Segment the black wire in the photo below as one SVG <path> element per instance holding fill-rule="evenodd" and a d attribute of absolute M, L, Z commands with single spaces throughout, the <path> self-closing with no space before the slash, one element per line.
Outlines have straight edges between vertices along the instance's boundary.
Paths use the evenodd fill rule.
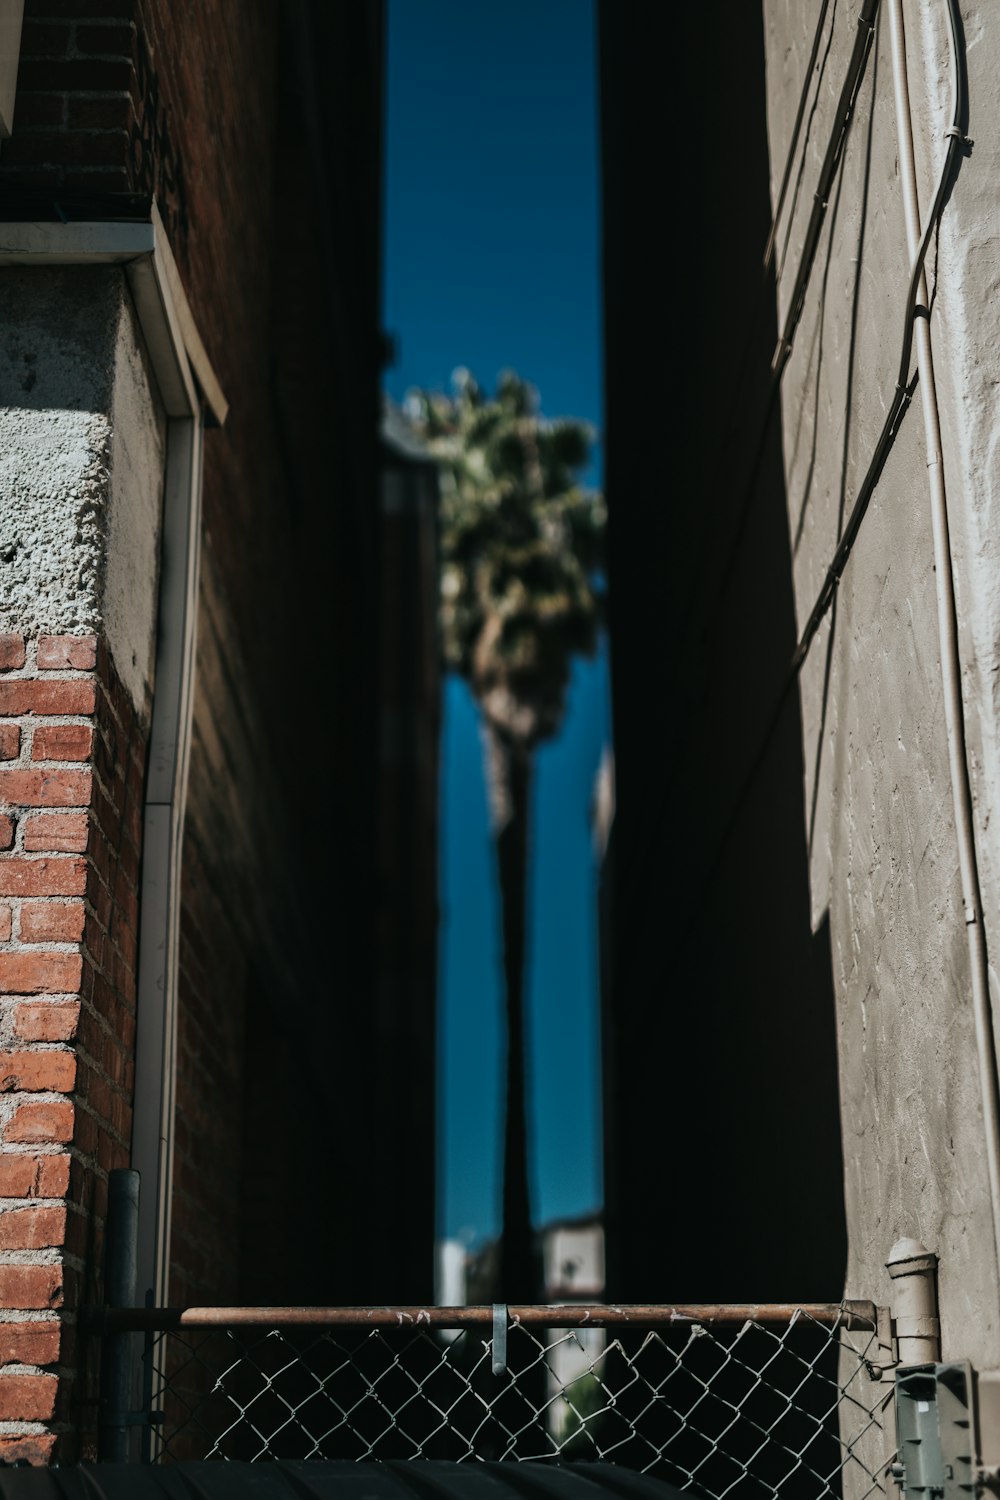
<path fill-rule="evenodd" d="M 785 322 L 774 355 L 772 366 L 778 379 L 790 356 L 795 332 L 803 310 L 809 281 L 835 175 L 842 156 L 872 41 L 879 0 L 865 0 L 857 25 L 858 29 L 834 118 L 835 122 L 821 169 Z"/>
<path fill-rule="evenodd" d="M 909 369 L 916 316 L 929 317 L 929 308 L 917 304 L 916 295 L 930 241 L 936 231 L 946 194 L 950 186 L 955 162 L 967 145 L 962 129 L 965 102 L 963 73 L 959 63 L 959 48 L 953 0 L 948 0 L 956 81 L 955 102 L 948 146 L 937 189 L 911 270 L 907 295 L 903 339 L 896 385 L 891 404 L 870 464 L 862 482 L 820 591 L 793 654 L 790 670 L 794 675 L 801 668 L 820 624 L 829 609 L 871 499 L 912 397 L 918 377 L 915 371 L 911 378 Z"/>
<path fill-rule="evenodd" d="M 952 126 L 948 129 L 949 144 L 936 191 L 909 278 L 903 336 L 897 380 L 889 412 L 822 587 L 799 640 L 769 714 L 767 724 L 717 842 L 713 858 L 701 886 L 702 898 L 711 884 L 768 751 L 791 690 L 797 679 L 819 625 L 834 599 L 842 573 L 858 535 L 865 514 L 919 380 L 909 367 L 916 316 L 929 317 L 929 309 L 916 303 L 917 290 L 927 251 L 937 226 L 958 157 L 971 147 L 964 133 L 967 102 L 955 9 L 956 0 L 948 0 L 956 84 Z M 695 914 L 700 907 L 700 898 L 693 909 Z"/>
<path fill-rule="evenodd" d="M 726 549 L 726 560 L 718 575 L 718 583 L 714 589 L 717 604 L 725 594 L 742 542 L 757 485 L 757 481 L 785 367 L 791 354 L 797 326 L 800 320 L 826 214 L 833 182 L 842 157 L 872 42 L 879 0 L 864 0 L 851 57 L 843 81 L 831 132 L 818 179 L 785 324 L 774 351 L 767 383 L 761 398 L 757 434 L 732 533 Z M 769 285 L 769 273 L 765 263 L 762 290 Z"/>
<path fill-rule="evenodd" d="M 779 221 L 782 213 L 806 105 L 830 0 L 823 0 L 815 30 L 811 51 L 805 74 L 785 163 L 782 179 L 763 256 L 763 265 L 765 272 L 769 269 L 775 246 Z"/>

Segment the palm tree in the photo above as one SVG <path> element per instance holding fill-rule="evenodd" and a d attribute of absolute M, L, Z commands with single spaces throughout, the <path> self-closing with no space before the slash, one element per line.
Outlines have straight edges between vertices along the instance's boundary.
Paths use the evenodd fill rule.
<path fill-rule="evenodd" d="M 525 1087 L 524 988 L 528 831 L 533 754 L 539 743 L 556 733 L 562 721 L 573 655 L 594 650 L 603 611 L 600 589 L 605 511 L 602 496 L 581 489 L 574 478 L 589 458 L 591 429 L 576 420 L 545 421 L 539 414 L 536 391 L 511 371 L 500 376 L 494 398 L 488 398 L 467 371 L 458 370 L 453 398 L 419 392 L 410 396 L 406 410 L 441 468 L 441 625 L 446 665 L 466 679 L 481 710 L 485 768 L 500 884 L 507 1027 L 502 1236 L 498 1292 L 509 1302 L 531 1301 L 542 1294 L 541 1269 L 531 1229 Z"/>

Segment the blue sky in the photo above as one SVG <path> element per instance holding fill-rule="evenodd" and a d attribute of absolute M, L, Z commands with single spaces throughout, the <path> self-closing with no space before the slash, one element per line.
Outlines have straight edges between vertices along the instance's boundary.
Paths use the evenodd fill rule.
<path fill-rule="evenodd" d="M 506 0 L 502 7 L 471 0 L 388 0 L 388 36 L 383 325 L 397 339 L 398 359 L 383 383 L 399 402 L 412 385 L 447 389 L 452 369 L 464 364 L 487 386 L 508 366 L 536 384 L 547 416 L 570 415 L 602 423 L 595 27 L 593 0 Z M 535 1218 L 539 1222 L 595 1208 L 601 1197 L 596 941 L 589 802 L 602 746 L 610 733 L 606 653 L 577 665 L 564 731 L 537 756 L 529 944 L 528 1012 Z M 442 917 L 439 1016 L 439 1233 L 480 1241 L 499 1227 L 501 1011 L 499 920 L 475 706 L 461 681 L 447 684 L 442 754 Z M 599 444 L 588 482 L 602 481 Z"/>

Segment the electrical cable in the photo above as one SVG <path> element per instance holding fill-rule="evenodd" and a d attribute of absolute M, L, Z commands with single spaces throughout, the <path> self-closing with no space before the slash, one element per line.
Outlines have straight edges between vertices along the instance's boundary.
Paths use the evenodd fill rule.
<path fill-rule="evenodd" d="M 933 238 L 958 159 L 968 145 L 962 126 L 966 105 L 959 54 L 957 25 L 953 9 L 955 0 L 946 0 L 951 28 L 953 75 L 953 102 L 951 123 L 944 133 L 949 142 L 928 217 L 913 257 L 908 286 L 901 352 L 896 385 L 885 423 L 818 596 L 799 639 L 767 719 L 767 723 L 717 843 L 714 857 L 701 886 L 702 892 L 711 883 L 767 752 L 789 693 L 797 679 L 820 624 L 831 605 L 872 496 L 917 385 L 919 372 L 910 373 L 909 366 L 917 317 L 921 314 L 925 327 L 930 308 L 917 301 L 926 255 Z M 1000 1199 L 998 1195 L 997 1233 L 1000 1246 Z M 998 1143 L 998 1191 L 1000 1195 L 1000 1147 Z M 981 918 L 970 925 L 981 931 Z"/>
<path fill-rule="evenodd" d="M 773 355 L 772 368 L 778 380 L 791 353 L 795 332 L 803 310 L 808 285 L 833 182 L 840 162 L 873 38 L 875 21 L 879 0 L 865 0 L 858 18 L 855 40 L 834 118 L 834 125 L 819 176 L 784 326 Z"/>
<path fill-rule="evenodd" d="M 805 73 L 785 162 L 782 178 L 763 255 L 763 269 L 767 274 L 773 257 L 779 223 L 782 214 L 805 111 L 806 103 L 816 62 L 830 0 L 823 0 L 814 34 L 810 55 Z"/>
<path fill-rule="evenodd" d="M 959 83 L 956 87 L 951 125 L 947 131 L 948 147 L 932 205 L 912 263 L 907 294 L 903 338 L 896 385 L 883 428 L 821 588 L 799 639 L 792 661 L 792 670 L 796 672 L 803 662 L 818 628 L 830 605 L 881 473 L 917 384 L 918 373 L 910 374 L 910 361 L 917 315 L 929 316 L 929 308 L 918 302 L 917 297 L 927 252 L 939 219 L 945 195 L 950 185 L 954 164 L 965 143 L 960 123 L 963 108 L 962 91 Z M 956 60 L 955 75 L 961 77 Z"/>
<path fill-rule="evenodd" d="M 921 306 L 915 337 L 924 421 L 934 558 L 942 693 L 965 924 L 969 951 L 971 994 L 983 1115 L 983 1130 L 996 1254 L 1000 1270 L 1000 1095 L 989 983 L 989 967 L 975 839 L 971 781 L 962 694 L 957 615 L 939 413 L 935 383 L 928 308 Z M 943 184 L 957 151 L 965 144 L 961 125 L 964 107 L 964 91 L 960 55 L 960 27 L 955 7 L 958 0 L 945 0 L 950 25 L 953 107 L 945 166 L 927 225 L 921 237 L 901 0 L 888 0 L 889 8 L 899 161 L 908 242 L 912 251 L 917 244 L 920 272 L 930 233 L 943 200 Z M 927 301 L 926 282 L 921 273 L 918 290 L 923 303 Z"/>
<path fill-rule="evenodd" d="M 757 433 L 724 563 L 717 576 L 716 602 L 724 596 L 743 538 L 783 374 L 792 350 L 816 256 L 834 179 L 842 157 L 872 42 L 879 0 L 864 0 L 850 59 L 846 70 L 834 116 L 834 122 L 813 196 L 813 204 L 801 252 L 785 325 L 774 350 L 768 381 L 758 402 L 759 414 L 755 427 Z M 760 284 L 765 290 L 769 282 L 766 268 Z"/>

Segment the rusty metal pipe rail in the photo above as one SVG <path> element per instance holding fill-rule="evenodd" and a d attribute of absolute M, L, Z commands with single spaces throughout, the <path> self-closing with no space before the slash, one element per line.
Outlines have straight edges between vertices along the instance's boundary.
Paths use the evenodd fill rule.
<path fill-rule="evenodd" d="M 239 1307 L 127 1308 L 90 1306 L 81 1309 L 81 1325 L 94 1336 L 131 1331 L 145 1332 L 246 1327 L 260 1328 L 419 1329 L 493 1328 L 495 1310 L 489 1305 L 457 1307 Z M 799 1317 L 827 1326 L 838 1325 L 848 1330 L 875 1330 L 877 1314 L 874 1302 L 852 1300 L 839 1303 L 744 1303 L 630 1304 L 508 1305 L 507 1314 L 509 1326 L 557 1328 L 614 1328 L 628 1326 L 647 1329 L 682 1325 L 786 1325 Z"/>

